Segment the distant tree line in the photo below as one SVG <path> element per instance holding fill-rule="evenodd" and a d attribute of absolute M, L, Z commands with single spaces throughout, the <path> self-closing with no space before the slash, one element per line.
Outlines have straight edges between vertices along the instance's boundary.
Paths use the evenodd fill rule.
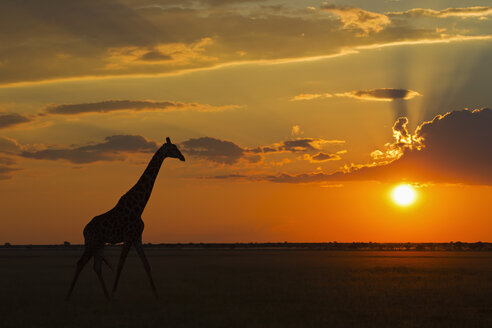
<path fill-rule="evenodd" d="M 315 243 L 268 242 L 264 243 L 250 242 L 252 243 L 162 243 L 156 244 L 148 243 L 143 246 L 147 248 L 166 249 L 259 249 L 316 250 L 347 251 L 492 251 L 492 243 L 479 241 L 474 243 L 459 242 L 431 243 L 387 243 L 365 242 L 339 243 L 333 240 L 333 242 Z M 80 249 L 84 246 L 80 244 L 74 244 L 66 241 L 61 244 L 43 245 L 14 245 L 8 242 L 0 245 L 0 249 Z M 108 246 L 111 247 L 119 248 L 119 245 Z"/>

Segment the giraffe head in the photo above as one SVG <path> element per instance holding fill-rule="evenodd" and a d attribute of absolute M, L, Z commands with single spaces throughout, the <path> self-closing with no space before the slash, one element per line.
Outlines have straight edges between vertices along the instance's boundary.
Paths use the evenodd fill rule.
<path fill-rule="evenodd" d="M 171 141 L 169 137 L 166 138 L 166 143 L 162 146 L 160 150 L 164 153 L 166 157 L 177 158 L 182 161 L 186 161 L 184 157 L 175 144 L 171 143 Z"/>

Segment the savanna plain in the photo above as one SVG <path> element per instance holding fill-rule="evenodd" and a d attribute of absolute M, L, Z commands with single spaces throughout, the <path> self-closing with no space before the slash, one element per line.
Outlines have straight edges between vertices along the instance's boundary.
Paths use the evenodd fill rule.
<path fill-rule="evenodd" d="M 157 301 L 153 296 L 144 270 L 133 249 L 130 254 L 122 274 L 116 298 L 110 302 L 106 301 L 90 262 L 83 271 L 70 301 L 64 299 L 74 272 L 76 262 L 81 253 L 81 249 L 2 249 L 0 253 L 0 327 L 492 327 L 492 252 L 390 251 L 249 250 L 146 249 L 160 297 Z M 110 249 L 105 252 L 114 266 L 118 262 L 119 249 Z M 106 283 L 111 286 L 114 273 L 103 267 Z"/>

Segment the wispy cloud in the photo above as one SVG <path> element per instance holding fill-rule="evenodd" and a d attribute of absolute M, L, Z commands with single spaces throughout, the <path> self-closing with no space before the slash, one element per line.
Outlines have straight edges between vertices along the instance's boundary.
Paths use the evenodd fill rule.
<path fill-rule="evenodd" d="M 336 153 L 334 154 L 322 152 L 313 155 L 307 154 L 304 155 L 304 159 L 305 159 L 313 163 L 318 163 L 322 162 L 331 161 L 341 160 L 341 156 L 340 155 Z"/>
<path fill-rule="evenodd" d="M 16 154 L 23 150 L 24 148 L 22 145 L 15 140 L 11 138 L 0 136 L 0 153 L 9 154 Z"/>
<path fill-rule="evenodd" d="M 16 168 L 8 166 L 2 165 L 0 163 L 0 180 L 6 180 L 12 178 L 12 173 L 21 169 L 17 168 Z"/>
<path fill-rule="evenodd" d="M 179 6 L 167 4 L 143 5 L 132 0 L 122 2 L 106 1 L 70 2 L 56 0 L 41 4 L 36 1 L 12 2 L 0 2 L 0 20 L 11 28 L 0 31 L 0 40 L 5 47 L 4 57 L 0 66 L 0 85 L 4 87 L 21 86 L 39 83 L 53 83 L 70 80 L 177 75 L 238 65 L 264 64 L 280 64 L 323 59 L 357 53 L 361 50 L 392 46 L 480 40 L 490 36 L 483 26 L 446 35 L 411 19 L 417 14 L 437 17 L 483 17 L 490 14 L 489 7 L 451 8 L 444 10 L 416 9 L 395 23 L 390 20 L 396 16 L 403 17 L 402 13 L 378 13 L 359 8 L 322 4 L 319 10 L 298 10 L 293 8 L 280 10 L 276 7 L 253 2 L 248 4 L 251 10 L 225 4 L 221 6 L 199 5 L 192 1 L 179 2 Z M 219 15 L 218 11 L 226 10 L 227 14 Z M 86 24 L 89 16 L 92 24 Z M 331 14 L 337 19 L 329 19 Z M 299 37 L 304 33 L 307 37 Z"/>
<path fill-rule="evenodd" d="M 305 100 L 324 99 L 333 97 L 333 95 L 329 93 L 302 93 L 300 94 L 295 96 L 290 99 L 290 101 L 300 101 Z"/>
<path fill-rule="evenodd" d="M 91 113 L 107 113 L 121 111 L 132 111 L 136 112 L 143 111 L 160 111 L 164 112 L 177 111 L 187 111 L 210 112 L 227 110 L 241 108 L 241 106 L 233 105 L 219 106 L 215 106 L 207 104 L 193 103 L 187 103 L 171 101 L 132 100 L 107 100 L 105 101 L 89 103 L 69 104 L 52 104 L 47 106 L 42 110 L 41 114 L 73 115 Z"/>
<path fill-rule="evenodd" d="M 11 156 L 16 155 L 21 152 L 23 148 L 16 140 L 6 137 L 0 136 L 0 180 L 5 180 L 9 179 L 13 176 L 13 172 L 21 170 L 15 166 L 16 162 Z"/>
<path fill-rule="evenodd" d="M 116 135 L 107 137 L 103 142 L 83 146 L 60 148 L 50 148 L 39 150 L 19 152 L 19 156 L 32 159 L 45 160 L 65 160 L 72 163 L 80 164 L 84 164 L 102 161 L 112 161 L 123 160 L 126 158 L 125 153 L 131 153 L 144 152 L 146 153 L 153 152 L 159 147 L 156 143 L 138 135 Z"/>
<path fill-rule="evenodd" d="M 151 48 L 147 47 L 129 46 L 109 48 L 107 62 L 105 69 L 110 70 L 119 70 L 129 68 L 134 68 L 140 66 L 156 65 L 178 67 L 198 65 L 212 61 L 215 61 L 219 58 L 205 55 L 206 48 L 214 43 L 212 38 L 206 37 L 190 44 L 182 43 L 167 43 L 155 45 Z"/>
<path fill-rule="evenodd" d="M 320 93 L 300 94 L 290 99 L 291 101 L 308 100 L 321 99 L 325 98 L 340 97 L 344 97 L 353 98 L 361 100 L 372 101 L 383 101 L 404 100 L 408 100 L 422 95 L 416 91 L 406 89 L 386 88 L 380 88 L 378 89 L 360 90 L 356 90 L 340 93 L 330 94 L 332 93 Z"/>
<path fill-rule="evenodd" d="M 217 163 L 230 165 L 236 163 L 245 156 L 245 149 L 230 141 L 222 140 L 210 137 L 201 137 L 199 138 L 195 138 L 189 139 L 181 143 L 183 153 L 185 153 L 195 157 Z"/>
<path fill-rule="evenodd" d="M 391 101 L 400 99 L 404 100 L 408 100 L 413 98 L 417 96 L 421 96 L 421 94 L 415 91 L 404 89 L 382 88 L 381 89 L 361 90 L 356 90 L 348 92 L 335 94 L 338 97 L 346 97 L 353 98 L 361 100 L 374 101 Z"/>
<path fill-rule="evenodd" d="M 372 32 L 375 33 L 379 32 L 384 29 L 384 27 L 390 24 L 391 20 L 384 14 L 367 11 L 357 7 L 341 6 L 333 5 L 325 3 L 321 5 L 321 10 L 336 15 L 343 24 L 344 28 L 358 31 L 362 35 L 366 35 Z"/>
<path fill-rule="evenodd" d="M 386 13 L 390 16 L 400 16 L 413 17 L 424 16 L 438 18 L 458 17 L 463 18 L 480 18 L 492 15 L 492 7 L 478 6 L 472 6 L 474 7 L 454 8 L 449 8 L 441 10 L 437 10 L 421 8 L 416 8 L 401 12 L 392 12 Z"/>
<path fill-rule="evenodd" d="M 181 143 L 183 152 L 195 157 L 201 159 L 216 163 L 232 165 L 237 163 L 241 160 L 245 160 L 250 163 L 260 163 L 263 156 L 272 154 L 287 153 L 315 153 L 320 151 L 325 145 L 332 144 L 339 145 L 344 143 L 344 141 L 338 140 L 328 140 L 317 138 L 300 138 L 283 141 L 275 144 L 250 148 L 240 146 L 231 141 L 223 140 L 211 137 L 201 137 L 189 139 Z M 324 155 L 320 155 L 319 160 Z"/>
<path fill-rule="evenodd" d="M 295 137 L 296 137 L 303 134 L 303 132 L 300 127 L 299 125 L 294 125 L 291 130 L 291 135 Z"/>
<path fill-rule="evenodd" d="M 326 145 L 331 144 L 340 145 L 346 142 L 342 140 L 330 140 L 319 138 L 296 138 L 298 139 L 287 140 L 277 143 L 270 145 L 257 147 L 248 149 L 247 151 L 253 153 L 260 153 L 267 154 L 271 153 L 294 152 L 315 152 L 320 150 Z"/>
<path fill-rule="evenodd" d="M 20 125 L 23 124 L 28 123 L 32 121 L 32 118 L 28 116 L 16 113 L 6 112 L 0 111 L 0 129 L 2 129 Z"/>

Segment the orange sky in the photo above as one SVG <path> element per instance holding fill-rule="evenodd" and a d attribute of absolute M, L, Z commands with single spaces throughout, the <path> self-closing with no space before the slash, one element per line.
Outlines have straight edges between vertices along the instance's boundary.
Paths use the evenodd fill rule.
<path fill-rule="evenodd" d="M 169 158 L 165 161 L 144 214 L 144 242 L 221 242 L 288 241 L 294 242 L 353 241 L 395 242 L 492 241 L 491 130 L 492 122 L 490 79 L 492 72 L 492 8 L 484 1 L 414 1 L 410 2 L 362 1 L 339 1 L 332 4 L 309 1 L 104 1 L 85 3 L 50 2 L 44 6 L 29 0 L 23 8 L 12 2 L 0 4 L 0 21 L 7 27 L 0 31 L 0 243 L 82 243 L 82 229 L 94 216 L 109 210 L 140 176 L 156 148 L 169 136 L 187 158 L 185 163 Z M 417 202 L 407 207 L 397 207 L 388 195 L 399 182 L 412 183 L 418 194 Z"/>

